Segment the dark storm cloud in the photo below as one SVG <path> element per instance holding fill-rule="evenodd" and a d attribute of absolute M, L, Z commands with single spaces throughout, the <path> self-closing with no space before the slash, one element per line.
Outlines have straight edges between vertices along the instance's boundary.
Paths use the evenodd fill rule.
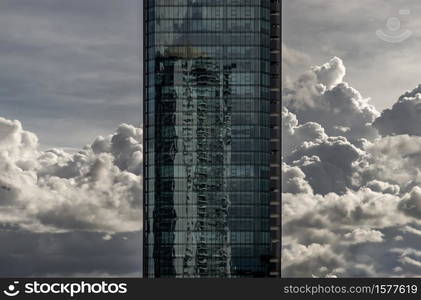
<path fill-rule="evenodd" d="M 108 132 L 123 122 L 140 124 L 140 101 L 139 26 L 142 21 L 137 19 L 139 0 L 125 0 L 121 1 L 103 0 L 82 1 L 50 0 L 30 1 L 26 0 L 6 1 L 0 2 L 0 108 L 3 117 L 19 119 L 38 134 L 42 145 L 55 146 L 78 147 L 91 141 L 91 137 Z M 50 127 L 54 127 L 54 132 L 49 132 Z"/>

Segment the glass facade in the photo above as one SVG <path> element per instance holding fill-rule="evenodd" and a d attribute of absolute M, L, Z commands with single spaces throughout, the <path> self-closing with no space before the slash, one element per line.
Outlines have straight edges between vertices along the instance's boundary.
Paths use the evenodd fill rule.
<path fill-rule="evenodd" d="M 145 142 L 144 197 L 144 277 L 265 277 L 269 275 L 270 233 L 270 69 L 270 0 L 144 0 L 145 38 L 144 70 L 145 74 L 144 111 Z"/>

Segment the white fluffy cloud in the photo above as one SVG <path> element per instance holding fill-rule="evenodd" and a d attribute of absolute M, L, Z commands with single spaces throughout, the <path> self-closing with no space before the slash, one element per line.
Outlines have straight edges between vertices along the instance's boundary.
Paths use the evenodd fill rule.
<path fill-rule="evenodd" d="M 282 191 L 285 193 L 294 193 L 292 194 L 301 193 L 312 193 L 313 191 L 311 187 L 305 179 L 305 175 L 300 168 L 288 166 L 287 164 L 283 163 L 282 166 Z"/>
<path fill-rule="evenodd" d="M 415 186 L 411 191 L 410 193 L 406 195 L 400 203 L 400 209 L 405 213 L 410 216 L 412 216 L 416 218 L 421 219 L 421 188 L 417 186 Z"/>
<path fill-rule="evenodd" d="M 384 234 L 379 231 L 367 228 L 357 228 L 350 232 L 345 234 L 344 236 L 346 241 L 347 241 L 352 244 L 366 243 L 369 242 L 374 243 L 378 243 L 383 242 L 383 235 Z"/>
<path fill-rule="evenodd" d="M 311 68 L 313 72 L 317 75 L 318 82 L 322 84 L 329 89 L 330 89 L 342 82 L 343 79 L 346 73 L 346 69 L 341 59 L 334 57 L 330 62 L 326 63 L 321 66 L 315 66 Z"/>
<path fill-rule="evenodd" d="M 348 187 L 352 187 L 354 165 L 364 152 L 352 144 L 344 137 L 329 137 L 320 124 L 313 122 L 308 122 L 303 124 L 299 124 L 296 116 L 284 107 L 282 111 L 282 132 L 283 136 L 282 151 L 283 160 L 293 166 L 298 166 L 305 175 L 309 183 L 316 193 L 325 194 L 331 192 L 344 193 Z"/>
<path fill-rule="evenodd" d="M 305 142 L 300 146 L 290 155 L 286 157 L 285 161 L 295 166 L 299 166 L 306 175 L 308 181 L 317 194 L 326 194 L 330 192 L 340 193 L 344 193 L 346 189 L 352 186 L 354 164 L 362 154 L 363 152 L 350 143 L 343 137 L 328 137 L 325 141 Z"/>
<path fill-rule="evenodd" d="M 344 82 L 345 68 L 341 60 L 335 57 L 329 63 L 313 68 L 284 90 L 283 131 L 283 199 L 282 203 L 283 241 L 282 276 L 318 277 L 419 276 L 421 271 L 421 251 L 418 240 L 421 233 L 421 135 L 418 127 L 421 120 L 418 105 L 421 101 L 421 86 L 403 95 L 391 110 L 384 111 L 378 119 L 378 113 L 359 93 Z M 375 127 L 380 131 L 381 136 L 377 134 Z"/>
<path fill-rule="evenodd" d="M 399 185 L 389 184 L 391 183 L 384 182 L 377 180 L 372 180 L 367 183 L 366 186 L 367 187 L 373 191 L 378 192 L 392 194 L 399 194 L 400 190 L 400 189 Z"/>
<path fill-rule="evenodd" d="M 283 139 L 282 146 L 282 152 L 283 156 L 289 155 L 289 154 L 304 142 L 309 141 L 322 141 L 327 139 L 327 135 L 325 133 L 323 128 L 318 123 L 310 122 L 306 123 L 302 125 L 298 125 L 298 121 L 295 115 L 289 112 L 284 106 L 282 109 L 282 135 Z"/>
<path fill-rule="evenodd" d="M 364 146 L 364 157 L 358 163 L 358 172 L 354 175 L 362 185 L 366 182 L 375 180 L 398 186 L 404 193 L 410 190 L 416 185 L 421 184 L 421 137 L 404 135 L 389 136 L 378 138 L 371 143 L 367 142 Z M 373 183 L 370 185 L 373 187 Z"/>
<path fill-rule="evenodd" d="M 99 137 L 89 146 L 75 154 L 70 154 L 58 149 L 39 151 L 37 138 L 33 133 L 23 130 L 20 122 L 2 119 L 0 121 L 0 181 L 0 228 L 7 229 L 15 228 L 36 232 L 65 232 L 74 230 L 104 232 L 125 232 L 141 230 L 141 166 L 142 162 L 141 129 L 125 124 L 120 125 L 115 133 L 107 137 Z"/>
<path fill-rule="evenodd" d="M 352 142 L 361 138 L 374 139 L 377 135 L 377 130 L 371 125 L 379 114 L 374 107 L 368 103 L 369 99 L 365 98 L 356 90 L 343 81 L 346 72 L 345 67 L 341 59 L 334 57 L 331 61 L 321 66 L 315 66 L 298 78 L 298 80 L 283 88 L 282 98 L 284 104 L 290 112 L 294 113 L 300 123 L 311 122 L 315 122 L 321 125 L 328 135 L 348 137 Z"/>
<path fill-rule="evenodd" d="M 349 190 L 343 195 L 332 193 L 322 196 L 303 189 L 297 193 L 284 193 L 282 206 L 283 236 L 283 276 L 325 277 L 366 276 L 390 276 L 400 268 L 398 273 L 404 273 L 410 276 L 417 276 L 417 272 L 408 267 L 410 257 L 404 259 L 400 256 L 390 258 L 393 248 L 398 246 L 403 249 L 418 246 L 408 234 L 417 236 L 420 231 L 417 227 L 421 226 L 421 216 L 417 211 L 421 197 L 420 189 L 416 187 L 410 192 L 402 195 L 397 195 L 375 191 L 367 187 L 363 187 L 356 191 Z M 296 171 L 302 186 L 306 184 L 300 173 Z"/>

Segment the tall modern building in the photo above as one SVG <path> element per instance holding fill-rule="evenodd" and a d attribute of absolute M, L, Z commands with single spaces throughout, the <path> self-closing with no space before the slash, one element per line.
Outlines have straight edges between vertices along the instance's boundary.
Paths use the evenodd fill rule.
<path fill-rule="evenodd" d="M 273 20 L 274 10 L 279 1 L 261 0 L 144 0 L 144 163 L 144 277 L 265 277 L 277 274 L 279 243 L 279 203 L 275 203 L 279 186 L 279 166 L 275 166 L 274 158 L 279 162 L 278 120 L 270 121 L 279 115 L 280 105 L 275 98 L 279 96 L 279 72 L 274 72 L 274 66 L 279 60 L 279 36 L 274 35 L 276 25 Z"/>

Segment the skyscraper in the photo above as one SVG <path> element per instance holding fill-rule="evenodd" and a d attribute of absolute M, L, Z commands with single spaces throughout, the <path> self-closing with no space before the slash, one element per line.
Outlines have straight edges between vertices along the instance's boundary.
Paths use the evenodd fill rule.
<path fill-rule="evenodd" d="M 271 271 L 271 242 L 274 236 L 271 232 L 271 197 L 275 188 L 271 185 L 271 155 L 277 148 L 271 144 L 271 101 L 274 79 L 271 75 L 271 0 L 144 0 L 144 87 L 144 118 L 145 150 L 144 163 L 144 277 L 267 277 Z"/>

